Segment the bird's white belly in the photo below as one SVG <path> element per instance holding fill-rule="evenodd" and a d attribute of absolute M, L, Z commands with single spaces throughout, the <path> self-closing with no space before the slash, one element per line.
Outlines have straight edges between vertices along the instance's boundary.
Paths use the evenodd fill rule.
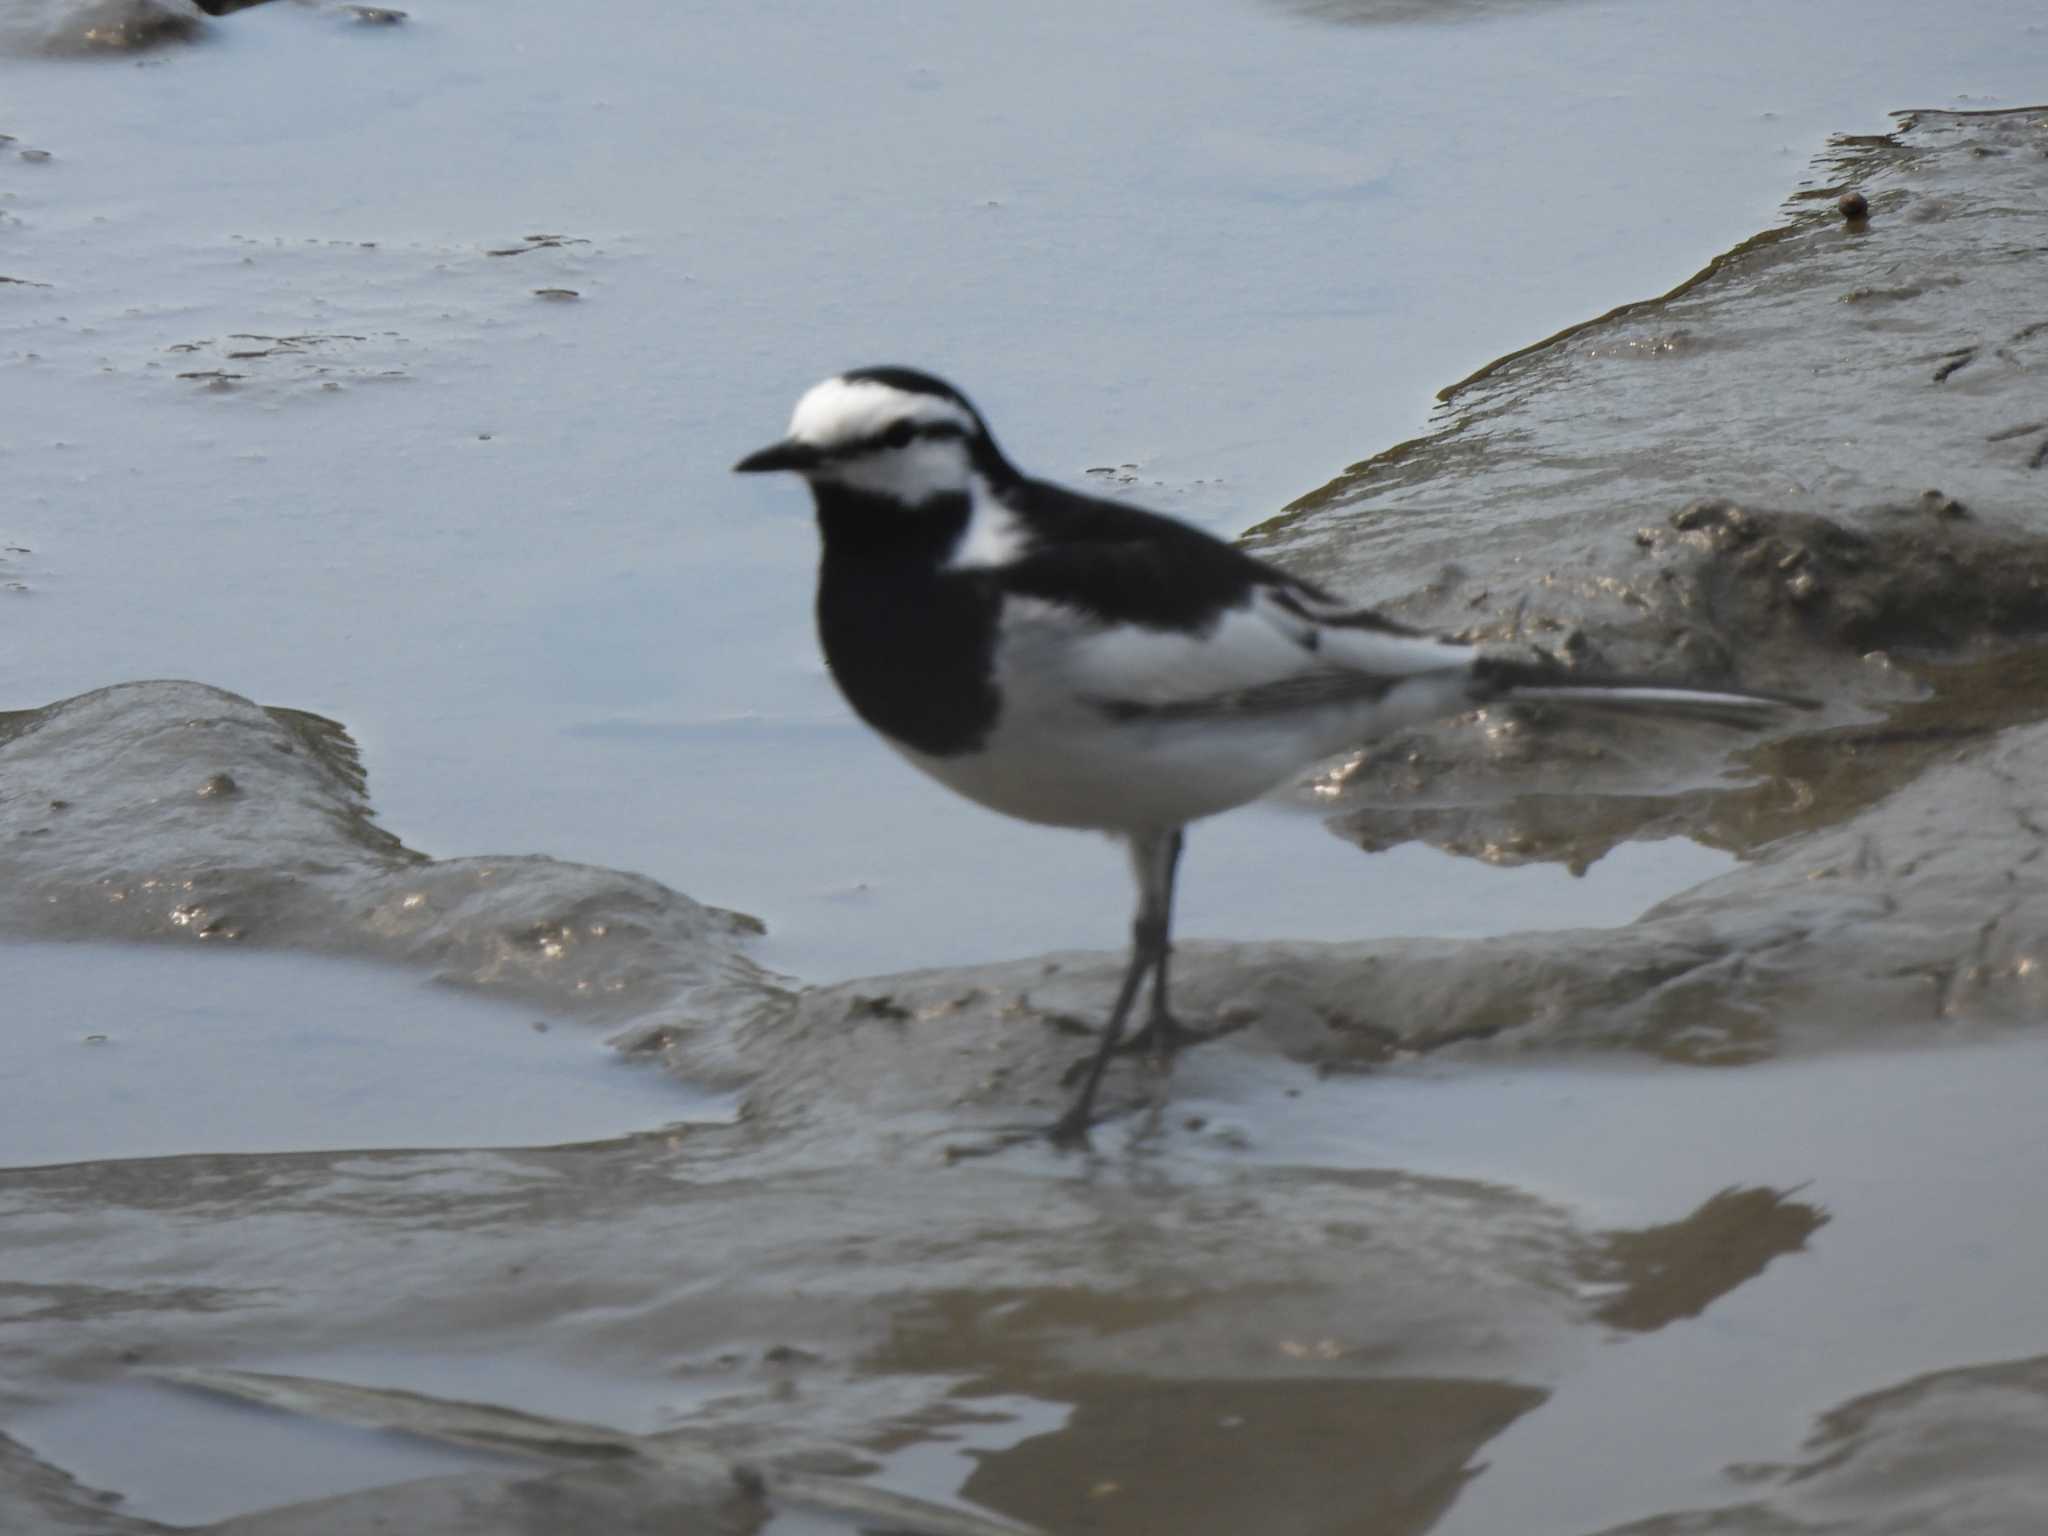
<path fill-rule="evenodd" d="M 1186 726 L 1135 723 L 1110 726 L 1097 724 L 1086 735 L 999 727 L 983 751 L 954 757 L 935 757 L 896 745 L 910 761 L 957 793 L 1011 817 L 1047 824 L 1128 832 L 1175 827 L 1222 811 L 1267 793 L 1307 761 L 1282 743 L 1238 738 L 1192 744 L 1171 738 L 1186 735 Z"/>
<path fill-rule="evenodd" d="M 1005 814 L 1032 822 L 1126 832 L 1173 828 L 1223 811 L 1264 795 L 1309 765 L 1371 734 L 1366 709 L 1263 718 L 1111 721 L 1097 708 L 1069 700 L 1019 699 L 1014 693 L 982 751 L 937 758 L 897 746 L 917 766 L 959 794 Z"/>

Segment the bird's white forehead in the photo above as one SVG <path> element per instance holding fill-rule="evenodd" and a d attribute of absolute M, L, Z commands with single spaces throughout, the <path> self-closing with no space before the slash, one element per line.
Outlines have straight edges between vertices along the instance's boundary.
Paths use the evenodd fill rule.
<path fill-rule="evenodd" d="M 973 417 L 957 402 L 940 396 L 903 390 L 876 380 L 852 380 L 834 376 L 814 386 L 801 397 L 793 412 L 789 432 L 792 439 L 820 448 L 831 448 L 876 437 L 896 421 L 908 420 L 917 425 L 943 421 L 957 423 L 964 431 L 973 429 Z"/>

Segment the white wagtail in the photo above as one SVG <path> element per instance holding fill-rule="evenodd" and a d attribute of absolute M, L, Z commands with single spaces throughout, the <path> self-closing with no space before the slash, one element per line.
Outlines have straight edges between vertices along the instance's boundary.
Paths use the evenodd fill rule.
<path fill-rule="evenodd" d="M 1150 1044 L 1163 1053 L 1184 1034 L 1167 1009 L 1172 889 L 1186 824 L 1256 799 L 1308 765 L 1405 726 L 1503 698 L 1558 700 L 1749 721 L 1796 700 L 1619 678 L 1583 679 L 1552 663 L 1498 656 L 1415 630 L 1344 601 L 1188 524 L 1024 476 L 1006 460 L 971 402 L 944 381 L 905 367 L 858 368 L 816 384 L 797 403 L 787 437 L 735 464 L 736 472 L 794 471 L 810 483 L 823 545 L 815 617 L 833 679 L 859 716 L 914 765 L 969 799 L 1024 821 L 1104 831 L 1127 841 L 1139 891 L 1131 955 L 1100 1043 L 1073 1105 L 1052 1130 L 1059 1142 L 1085 1140 L 1100 1077 L 1148 973 Z"/>

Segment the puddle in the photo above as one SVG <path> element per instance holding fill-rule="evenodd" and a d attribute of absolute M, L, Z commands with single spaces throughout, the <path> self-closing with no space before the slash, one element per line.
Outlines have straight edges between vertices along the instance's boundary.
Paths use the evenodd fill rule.
<path fill-rule="evenodd" d="M 972 1509 L 981 1507 L 960 1496 L 992 1458 L 1041 1437 L 1057 1435 L 1068 1429 L 1075 1413 L 1072 1405 L 1012 1393 L 991 1392 L 959 1402 L 960 1420 L 879 1457 L 881 1468 L 874 1480 L 956 1507 Z"/>
<path fill-rule="evenodd" d="M 1223 1536 L 1256 1531 L 1305 1536 L 1358 1532 L 1379 1536 L 1416 1536 L 1427 1530 L 1473 1476 L 1472 1462 L 1506 1425 L 1542 1401 L 1540 1391 L 1484 1380 L 1297 1380 L 1293 1381 L 1085 1379 L 1067 1384 L 1081 1400 L 1069 1428 L 986 1456 L 965 1487 L 968 1495 L 1050 1532 L 1137 1536 L 1168 1532 Z"/>
<path fill-rule="evenodd" d="M 727 1120 L 733 1112 L 728 1100 L 692 1091 L 656 1070 L 623 1061 L 582 1026 L 550 1024 L 543 1015 L 468 996 L 381 966 L 255 952 L 43 943 L 0 944 L 7 996 L 7 1050 L 0 1058 L 0 1167 L 185 1155 L 391 1148 L 464 1148 L 569 1143 L 610 1138 L 686 1120 Z"/>

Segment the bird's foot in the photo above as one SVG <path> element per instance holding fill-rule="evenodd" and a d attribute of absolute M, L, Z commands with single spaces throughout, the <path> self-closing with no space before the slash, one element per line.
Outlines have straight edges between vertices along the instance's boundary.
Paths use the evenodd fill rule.
<path fill-rule="evenodd" d="M 1077 1104 L 1046 1130 L 1047 1137 L 1054 1146 L 1063 1150 L 1077 1150 L 1089 1147 L 1091 1118 L 1086 1108 Z"/>

